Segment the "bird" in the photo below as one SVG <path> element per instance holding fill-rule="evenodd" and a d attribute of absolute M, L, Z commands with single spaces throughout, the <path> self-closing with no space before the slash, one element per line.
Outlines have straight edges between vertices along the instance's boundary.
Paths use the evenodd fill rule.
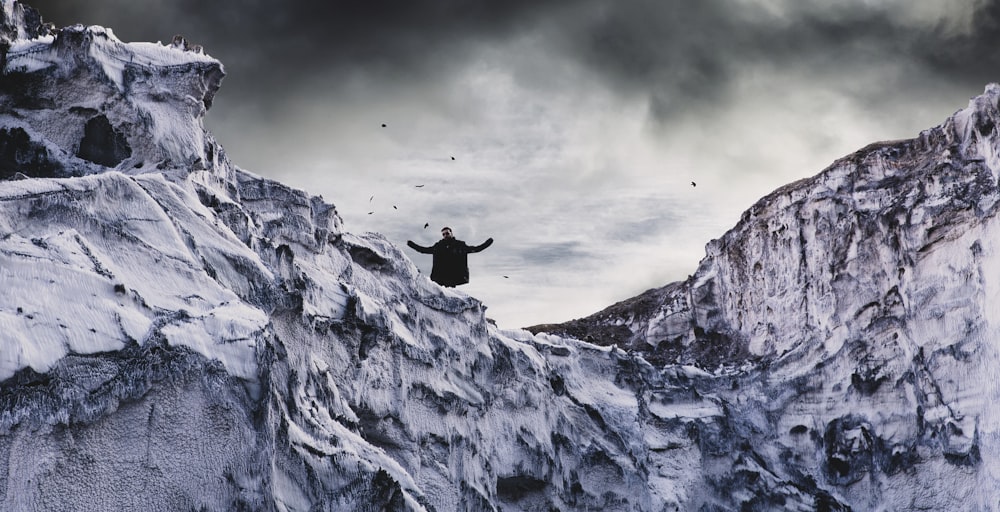
<path fill-rule="evenodd" d="M 393 209 L 397 209 L 398 210 L 397 206 L 395 205 L 393 205 Z"/>
<path fill-rule="evenodd" d="M 374 196 L 371 196 L 370 198 L 370 202 L 373 200 Z"/>
<path fill-rule="evenodd" d="M 503 275 L 504 278 L 509 278 L 507 275 Z"/>
<path fill-rule="evenodd" d="M 375 211 L 372 211 L 368 212 L 368 215 L 372 215 L 374 212 Z"/>
<path fill-rule="evenodd" d="M 384 122 L 383 124 L 382 122 L 381 127 L 385 128 L 387 126 Z"/>
<path fill-rule="evenodd" d="M 691 185 L 692 187 L 696 187 L 696 183 L 693 181 L 692 180 Z"/>
<path fill-rule="evenodd" d="M 424 228 L 425 230 L 428 226 L 429 228 L 429 223 L 425 223 Z"/>
<path fill-rule="evenodd" d="M 455 159 L 454 155 L 453 157 L 452 155 L 451 160 L 454 161 Z"/>
<path fill-rule="evenodd" d="M 425 186 L 422 184 L 418 185 L 415 185 L 416 188 L 420 188 Z"/>

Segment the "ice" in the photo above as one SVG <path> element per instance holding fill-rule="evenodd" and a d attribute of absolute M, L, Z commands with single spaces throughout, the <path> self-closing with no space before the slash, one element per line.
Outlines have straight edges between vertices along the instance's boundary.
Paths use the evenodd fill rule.
<path fill-rule="evenodd" d="M 30 73 L 42 70 L 57 64 L 59 60 L 58 55 L 50 51 L 53 40 L 52 35 L 32 40 L 17 40 L 8 51 L 4 72 L 17 72 Z"/>
<path fill-rule="evenodd" d="M 115 37 L 112 31 L 99 26 L 91 26 L 84 29 L 93 41 L 90 47 L 90 56 L 102 65 L 106 74 L 120 89 L 124 90 L 123 74 L 126 65 L 133 65 L 150 68 L 157 68 L 181 66 L 195 62 L 218 64 L 216 60 L 199 52 L 186 51 L 170 46 L 153 43 L 142 42 L 125 44 Z"/>
<path fill-rule="evenodd" d="M 258 309 L 240 303 L 224 303 L 200 317 L 182 318 L 161 327 L 160 331 L 171 345 L 189 347 L 209 359 L 219 360 L 231 374 L 247 380 L 255 380 L 259 371 L 256 362 L 257 342 L 264 338 L 263 334 L 268 322 L 268 316 Z"/>

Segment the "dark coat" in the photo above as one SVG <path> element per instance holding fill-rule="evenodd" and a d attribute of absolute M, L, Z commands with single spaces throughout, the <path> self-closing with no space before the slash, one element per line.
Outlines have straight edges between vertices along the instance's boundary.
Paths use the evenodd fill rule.
<path fill-rule="evenodd" d="M 432 247 L 421 246 L 411 241 L 406 242 L 408 246 L 422 253 L 433 255 L 433 261 L 431 279 L 442 286 L 451 287 L 469 283 L 469 271 L 467 259 L 468 254 L 482 251 L 490 246 L 493 242 L 492 238 L 487 239 L 483 244 L 476 246 L 469 246 L 463 241 L 452 238 L 447 238 L 439 241 Z"/>

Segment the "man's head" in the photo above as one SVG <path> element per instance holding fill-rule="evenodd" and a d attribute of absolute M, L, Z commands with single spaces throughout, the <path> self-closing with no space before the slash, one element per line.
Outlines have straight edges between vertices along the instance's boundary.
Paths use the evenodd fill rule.
<path fill-rule="evenodd" d="M 449 227 L 443 227 L 441 231 L 442 237 L 447 239 L 448 238 L 453 238 L 453 234 L 451 228 Z"/>

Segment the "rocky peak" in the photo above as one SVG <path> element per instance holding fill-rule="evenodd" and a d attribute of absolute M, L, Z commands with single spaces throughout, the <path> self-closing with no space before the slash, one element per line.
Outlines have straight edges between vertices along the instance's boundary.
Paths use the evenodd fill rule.
<path fill-rule="evenodd" d="M 55 28 L 50 24 L 43 23 L 38 11 L 16 0 L 1 0 L 0 5 L 0 48 L 6 50 L 13 41 L 32 39 L 47 35 Z"/>
<path fill-rule="evenodd" d="M 779 188 L 749 208 L 735 227 L 706 246 L 706 255 L 695 274 L 685 281 L 650 291 L 593 315 L 561 325 L 538 326 L 531 329 L 592 337 L 640 351 L 655 360 L 696 364 L 708 367 L 774 358 L 819 339 L 835 347 L 853 335 L 858 315 L 870 317 L 874 308 L 888 315 L 899 311 L 919 283 L 914 281 L 928 261 L 940 261 L 936 254 L 958 257 L 953 243 L 990 224 L 997 214 L 1000 162 L 997 126 L 1000 86 L 994 84 L 939 126 L 925 131 L 913 139 L 876 143 L 838 160 L 817 175 Z M 986 242 L 971 240 L 962 258 L 972 268 L 977 267 L 970 258 L 981 258 Z M 592 336 L 599 331 L 611 336 Z"/>
<path fill-rule="evenodd" d="M 220 150 L 203 128 L 202 120 L 224 77 L 222 63 L 204 54 L 200 47 L 191 47 L 181 38 L 167 45 L 151 43 L 125 43 L 117 39 L 111 30 L 96 26 L 77 25 L 50 31 L 34 10 L 14 0 L 3 0 L 2 23 L 7 38 L 0 81 L 0 115 L 7 118 L 0 136 L 0 154 L 7 153 L 0 167 L 0 178 L 16 172 L 39 177 L 78 176 L 113 168 L 133 174 L 154 169 L 204 170 L 219 167 Z"/>
<path fill-rule="evenodd" d="M 120 42 L 107 28 L 72 26 L 49 35 L 13 40 L 0 83 L 0 179 L 0 198 L 0 495 L 1 510 L 454 510 L 544 509 L 657 510 L 690 502 L 701 472 L 689 471 L 676 484 L 651 486 L 643 475 L 663 458 L 642 439 L 647 396 L 660 401 L 662 379 L 643 361 L 595 345 L 501 330 L 487 321 L 482 303 L 458 290 L 441 288 L 422 275 L 400 249 L 378 234 L 352 235 L 344 230 L 333 204 L 235 167 L 200 125 L 223 72 L 219 63 L 177 37 L 169 46 Z M 697 450 L 684 421 L 663 426 L 654 449 L 671 444 Z M 696 404 L 693 421 L 719 414 L 711 400 L 691 399 L 679 411 Z M 677 416 L 670 405 L 657 404 L 655 418 Z"/>
<path fill-rule="evenodd" d="M 994 378 L 1000 356 L 993 341 L 1000 335 L 1000 315 L 994 305 L 1000 300 L 1000 212 L 998 108 L 1000 88 L 995 83 L 940 125 L 912 139 L 875 143 L 839 160 L 815 176 L 777 189 L 747 210 L 735 227 L 706 246 L 706 256 L 689 279 L 650 291 L 577 321 L 532 328 L 620 346 L 665 366 L 688 364 L 707 370 L 714 385 L 699 390 L 722 398 L 732 433 L 746 441 L 760 466 L 749 471 L 757 478 L 785 475 L 786 483 L 829 490 L 816 496 L 815 509 L 834 510 L 843 505 L 865 510 L 886 508 L 988 510 L 997 502 L 993 473 L 1000 447 L 994 440 L 1000 428 L 991 404 L 1000 397 Z M 933 481 L 934 495 L 922 492 Z"/>

